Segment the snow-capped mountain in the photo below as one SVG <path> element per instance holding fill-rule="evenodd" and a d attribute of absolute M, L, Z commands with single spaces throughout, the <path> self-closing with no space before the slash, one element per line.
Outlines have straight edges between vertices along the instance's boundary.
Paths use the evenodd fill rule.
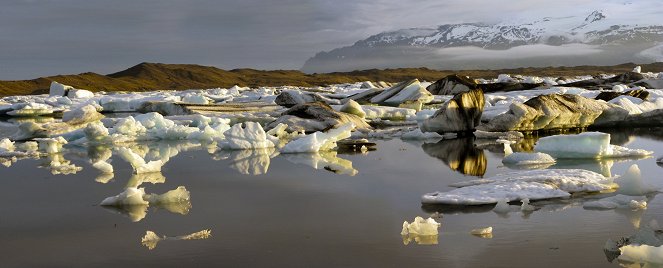
<path fill-rule="evenodd" d="M 564 65 L 583 64 L 578 58 L 579 54 L 593 54 L 588 64 L 620 63 L 624 61 L 648 61 L 640 52 L 655 46 L 663 40 L 663 20 L 627 19 L 598 9 L 585 16 L 549 17 L 527 22 L 507 22 L 495 24 L 470 23 L 442 25 L 436 28 L 414 28 L 380 33 L 359 41 L 350 46 L 319 53 L 305 63 L 303 70 L 309 72 L 336 71 L 373 68 L 420 66 L 459 69 L 475 66 L 464 66 L 473 62 L 460 53 L 486 53 L 487 57 L 475 56 L 476 60 L 490 61 L 495 57 L 499 58 L 504 66 L 495 67 L 518 67 L 508 63 L 518 58 L 517 64 L 526 64 L 522 61 L 529 56 L 538 58 L 540 64 L 528 63 L 534 65 Z M 605 55 L 614 58 L 613 62 L 604 62 Z M 543 50 L 540 54 L 535 53 L 537 49 Z M 551 62 L 543 58 L 552 57 Z M 518 53 L 525 49 L 527 53 Z M 493 67 L 490 63 L 485 67 Z"/>

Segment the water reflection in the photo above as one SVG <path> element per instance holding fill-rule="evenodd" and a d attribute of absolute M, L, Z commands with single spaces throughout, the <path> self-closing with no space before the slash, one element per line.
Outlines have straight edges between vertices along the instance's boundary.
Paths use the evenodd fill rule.
<path fill-rule="evenodd" d="M 311 153 L 283 154 L 282 156 L 288 161 L 297 164 L 301 164 L 309 166 L 315 169 L 324 169 L 339 174 L 353 176 L 359 172 L 353 168 L 352 161 L 338 157 L 337 156 L 337 152 L 333 151 L 323 151 L 325 152 Z"/>
<path fill-rule="evenodd" d="M 443 140 L 436 143 L 424 143 L 421 148 L 429 155 L 441 160 L 453 170 L 457 171 L 463 174 L 475 176 L 482 176 L 486 173 L 487 165 L 487 159 L 483 151 L 475 147 L 473 138 L 459 138 L 461 139 Z"/>
<path fill-rule="evenodd" d="M 79 167 L 69 161 L 70 160 L 65 159 L 62 153 L 56 153 L 54 154 L 50 154 L 47 156 L 39 167 L 44 168 L 50 169 L 51 173 L 54 175 L 66 175 L 75 174 L 83 169 L 82 167 Z"/>
<path fill-rule="evenodd" d="M 187 235 L 177 236 L 171 237 L 165 236 L 159 236 L 154 232 L 148 230 L 141 240 L 141 244 L 146 247 L 150 250 L 155 249 L 159 241 L 170 240 L 196 240 L 207 239 L 211 236 L 211 232 L 210 228 L 205 230 L 200 231 Z"/>
<path fill-rule="evenodd" d="M 259 175 L 266 174 L 268 170 L 271 161 L 270 159 L 280 154 L 273 148 L 259 148 L 261 149 L 249 150 L 245 150 L 233 151 L 228 154 L 231 155 L 227 158 L 231 160 L 230 166 L 237 171 L 242 174 L 249 175 Z"/>

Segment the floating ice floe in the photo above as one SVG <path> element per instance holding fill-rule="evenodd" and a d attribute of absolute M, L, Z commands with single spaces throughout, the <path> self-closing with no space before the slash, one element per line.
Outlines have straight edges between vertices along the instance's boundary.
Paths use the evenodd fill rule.
<path fill-rule="evenodd" d="M 286 144 L 281 150 L 282 153 L 312 153 L 321 151 L 330 150 L 336 147 L 336 142 L 351 136 L 351 132 L 354 127 L 354 123 L 347 123 L 336 128 L 329 130 L 326 132 L 316 132 L 294 140 Z"/>
<path fill-rule="evenodd" d="M 414 240 L 417 244 L 426 245 L 438 244 L 438 229 L 441 225 L 432 218 L 424 219 L 421 217 L 417 216 L 412 223 L 405 221 L 403 223 L 401 234 L 405 246 Z"/>
<path fill-rule="evenodd" d="M 39 138 L 35 139 L 39 144 L 39 150 L 47 154 L 55 154 L 61 152 L 64 144 L 67 144 L 67 142 L 63 137 L 59 136 L 60 137 L 52 138 Z"/>
<path fill-rule="evenodd" d="M 547 167 L 555 163 L 555 159 L 549 155 L 544 153 L 536 152 L 531 153 L 521 152 L 513 152 L 509 143 L 507 142 L 503 142 L 504 146 L 504 153 L 505 155 L 501 162 L 508 165 L 526 166 L 530 166 L 535 165 L 538 167 L 542 166 Z"/>
<path fill-rule="evenodd" d="M 308 153 L 286 154 L 282 155 L 287 161 L 297 164 L 303 164 L 311 167 L 317 170 L 322 169 L 329 170 L 337 174 L 353 176 L 359 172 L 355 169 L 354 169 L 351 161 L 338 157 L 336 151 L 321 151 L 316 153 Z"/>
<path fill-rule="evenodd" d="M 145 235 L 141 240 L 141 244 L 146 247 L 150 250 L 156 248 L 158 242 L 166 240 L 197 240 L 206 239 L 211 237 L 211 230 L 207 229 L 187 235 L 171 237 L 165 236 L 160 237 L 152 231 L 147 231 Z"/>
<path fill-rule="evenodd" d="M 416 129 L 406 132 L 401 135 L 401 139 L 406 140 L 417 140 L 440 139 L 452 139 L 457 137 L 457 133 L 446 133 L 443 135 L 439 134 L 435 132 L 422 132 L 420 128 L 416 128 Z"/>
<path fill-rule="evenodd" d="M 187 214 L 191 207 L 190 198 L 190 192 L 183 186 L 178 186 L 180 187 L 160 195 L 156 194 L 146 194 L 144 188 L 132 187 L 128 187 L 121 193 L 115 196 L 109 197 L 101 201 L 100 205 L 107 207 L 128 208 L 129 210 L 127 214 L 143 215 L 138 220 L 142 219 L 145 215 L 140 213 L 149 206 L 155 206 L 163 208 L 171 212 L 184 215 Z M 131 207 L 137 207 L 140 209 L 134 209 Z"/>
<path fill-rule="evenodd" d="M 53 107 L 49 105 L 41 103 L 20 103 L 13 105 L 13 111 L 6 112 L 8 115 L 15 116 L 36 116 L 52 114 L 54 113 Z"/>
<path fill-rule="evenodd" d="M 422 196 L 422 203 L 429 204 L 470 205 L 492 204 L 501 201 L 515 201 L 524 199 L 535 200 L 570 197 L 572 193 L 583 192 L 596 192 L 610 190 L 617 188 L 612 178 L 607 178 L 595 172 L 577 169 L 557 169 L 555 170 L 533 170 L 508 173 L 484 179 L 472 180 L 450 185 L 459 188 L 446 192 L 438 192 L 428 193 Z"/>
<path fill-rule="evenodd" d="M 557 135 L 541 138 L 539 139 L 534 148 L 534 151 L 546 153 L 555 158 L 605 158 L 628 157 L 639 157 L 652 155 L 653 152 L 640 149 L 631 149 L 624 147 L 610 144 L 610 134 L 598 132 L 585 132 L 580 134 L 570 135 Z"/>

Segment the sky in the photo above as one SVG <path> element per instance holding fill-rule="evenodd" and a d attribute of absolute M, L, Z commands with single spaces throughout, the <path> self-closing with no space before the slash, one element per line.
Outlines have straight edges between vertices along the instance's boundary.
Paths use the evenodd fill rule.
<path fill-rule="evenodd" d="M 209 65 L 225 69 L 242 68 L 269 69 L 300 69 L 305 60 L 319 52 L 350 45 L 359 40 L 384 31 L 406 28 L 465 22 L 493 22 L 569 14 L 587 14 L 600 6 L 622 4 L 624 0 L 514 0 L 508 1 L 486 0 L 425 0 L 415 1 L 393 0 L 357 0 L 351 1 L 329 0 L 186 0 L 0 0 L 0 80 L 29 79 L 49 75 L 91 72 L 106 74 L 122 70 L 141 62 L 186 63 Z M 629 1 L 638 6 L 659 5 L 658 0 Z"/>

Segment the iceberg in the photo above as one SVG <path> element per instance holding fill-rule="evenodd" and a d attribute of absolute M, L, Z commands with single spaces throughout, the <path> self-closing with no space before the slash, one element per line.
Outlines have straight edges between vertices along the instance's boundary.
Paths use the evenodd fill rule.
<path fill-rule="evenodd" d="M 591 201 L 583 203 L 583 208 L 588 209 L 608 209 L 625 208 L 633 210 L 646 209 L 647 205 L 647 198 L 643 196 L 630 196 L 619 194 L 618 195 L 605 198 L 595 201 Z"/>
<path fill-rule="evenodd" d="M 554 170 L 532 170 L 502 174 L 490 178 L 467 181 L 451 185 L 459 188 L 446 192 L 436 192 L 424 194 L 421 199 L 423 204 L 473 205 L 492 204 L 497 203 L 501 200 L 510 201 L 522 200 L 526 198 L 530 200 L 536 200 L 556 198 L 569 198 L 572 193 L 583 192 L 597 192 L 611 190 L 617 188 L 612 179 L 590 171 L 575 169 L 558 169 Z"/>
<path fill-rule="evenodd" d="M 491 227 L 487 227 L 483 228 L 479 228 L 471 230 L 470 234 L 480 237 L 485 238 L 492 238 L 492 234 L 493 228 Z"/>
<path fill-rule="evenodd" d="M 520 165 L 518 166 L 527 165 L 542 165 L 545 167 L 549 166 L 555 163 L 555 159 L 549 155 L 544 153 L 536 152 L 532 153 L 520 152 L 513 152 L 511 148 L 509 143 L 504 142 L 504 149 L 505 157 L 502 159 L 502 163 L 510 165 Z"/>
<path fill-rule="evenodd" d="M 642 178 L 640 170 L 638 166 L 635 164 L 630 166 L 626 173 L 618 178 L 616 178 L 614 182 L 618 184 L 619 188 L 617 192 L 622 194 L 635 196 L 643 195 L 659 191 L 657 187 L 645 184 Z"/>
<path fill-rule="evenodd" d="M 122 206 L 143 205 L 147 205 L 150 203 L 142 198 L 145 194 L 144 188 L 128 187 L 121 193 L 115 196 L 109 197 L 101 201 L 100 206 Z"/>
<path fill-rule="evenodd" d="M 411 224 L 404 220 L 402 227 L 401 235 L 403 239 L 403 244 L 408 245 L 411 241 L 415 241 L 417 244 L 426 245 L 438 244 L 438 229 L 441 225 L 432 218 L 424 219 L 421 217 L 417 216 Z"/>
<path fill-rule="evenodd" d="M 546 153 L 556 158 L 597 158 L 638 157 L 653 155 L 653 152 L 640 149 L 631 149 L 624 147 L 610 144 L 610 134 L 598 132 L 585 132 L 580 134 L 570 135 L 557 135 L 541 138 L 539 139 L 534 148 L 534 151 Z"/>
<path fill-rule="evenodd" d="M 267 135 L 260 124 L 256 122 L 246 122 L 244 123 L 239 123 L 234 125 L 224 133 L 226 140 L 220 143 L 221 148 L 237 150 L 268 148 L 274 147 L 274 143 L 266 137 Z"/>
<path fill-rule="evenodd" d="M 312 153 L 322 151 L 331 150 L 337 146 L 336 142 L 351 136 L 351 132 L 354 127 L 354 123 L 347 123 L 336 128 L 323 133 L 319 131 L 294 140 L 286 144 L 281 150 L 282 153 Z"/>

